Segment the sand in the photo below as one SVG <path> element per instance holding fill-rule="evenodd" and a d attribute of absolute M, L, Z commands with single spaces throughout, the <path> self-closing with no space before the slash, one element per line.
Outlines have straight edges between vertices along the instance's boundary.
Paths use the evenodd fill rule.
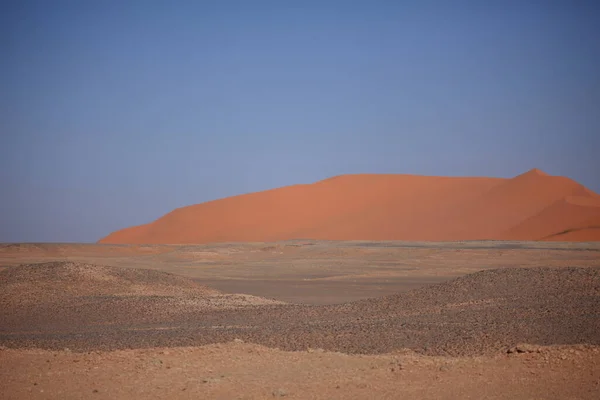
<path fill-rule="evenodd" d="M 600 351 L 598 347 L 574 346 L 537 347 L 534 352 L 499 354 L 494 356 L 449 358 L 420 356 L 405 352 L 374 356 L 353 356 L 316 350 L 300 352 L 287 352 L 245 343 L 230 343 L 189 348 L 163 348 L 81 353 L 66 351 L 24 350 L 0 350 L 0 377 L 4 399 L 271 399 L 275 398 L 306 399 L 505 399 L 596 399 L 600 386 Z"/>
<path fill-rule="evenodd" d="M 148 224 L 119 230 L 101 239 L 99 243 L 177 244 L 196 243 L 274 241 L 306 238 L 326 240 L 395 240 L 418 241 L 517 240 L 600 241 L 600 196 L 568 178 L 548 175 L 537 168 L 510 179 L 490 178 L 461 178 L 403 175 L 380 175 L 368 174 L 339 176 L 312 184 L 298 185 L 221 199 L 177 209 Z"/>

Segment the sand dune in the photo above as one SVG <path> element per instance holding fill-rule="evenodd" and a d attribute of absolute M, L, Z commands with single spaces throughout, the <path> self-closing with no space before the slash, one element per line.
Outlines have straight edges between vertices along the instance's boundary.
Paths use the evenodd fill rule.
<path fill-rule="evenodd" d="M 193 281 L 183 277 L 167 273 L 145 269 L 121 268 L 95 265 L 84 263 L 63 261 L 15 266 L 0 272 L 2 293 L 1 298 L 23 304 L 34 302 L 57 301 L 65 297 L 82 296 L 131 296 L 135 295 L 150 296 L 184 295 L 203 296 L 219 294 L 216 290 L 202 286 Z"/>
<path fill-rule="evenodd" d="M 576 237 L 575 233 L 581 236 L 581 240 L 596 241 L 600 241 L 600 198 L 585 196 L 568 196 L 557 201 L 537 214 L 524 221 L 507 232 L 507 236 L 514 240 L 525 239 L 532 236 L 546 239 L 565 240 Z"/>
<path fill-rule="evenodd" d="M 305 238 L 331 240 L 406 240 L 441 241 L 495 239 L 508 240 L 558 240 L 591 241 L 600 240 L 600 196 L 592 192 L 569 178 L 549 175 L 536 168 L 511 179 L 491 178 L 460 178 L 406 175 L 378 175 L 374 174 L 344 175 L 307 185 L 298 185 L 226 198 L 176 209 L 151 223 L 119 230 L 100 240 L 100 243 L 193 243 L 255 241 L 272 241 Z"/>

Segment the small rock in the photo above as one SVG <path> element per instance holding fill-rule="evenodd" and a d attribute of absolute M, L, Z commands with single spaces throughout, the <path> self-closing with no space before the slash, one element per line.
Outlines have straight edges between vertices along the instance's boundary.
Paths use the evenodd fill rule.
<path fill-rule="evenodd" d="M 393 365 L 392 369 L 391 367 L 392 372 L 396 370 L 403 370 L 404 368 L 403 364 L 400 361 L 396 360 L 392 360 L 391 362 L 390 360 L 390 365 Z"/>
<path fill-rule="evenodd" d="M 447 365 L 442 365 L 441 367 L 440 365 L 439 371 L 444 372 L 446 372 L 450 370 L 450 367 Z"/>
<path fill-rule="evenodd" d="M 283 389 L 279 388 L 279 389 L 273 391 L 272 393 L 273 397 L 285 397 L 287 395 L 287 391 L 286 391 Z"/>
<path fill-rule="evenodd" d="M 541 349 L 539 347 L 527 344 L 520 344 L 516 346 L 507 350 L 508 355 L 509 354 L 518 353 L 522 354 L 523 353 L 540 353 Z"/>
<path fill-rule="evenodd" d="M 310 348 L 310 346 L 307 350 L 308 353 L 321 353 L 325 352 L 325 350 L 321 348 Z"/>
<path fill-rule="evenodd" d="M 522 353 L 529 353 L 540 352 L 540 348 L 539 347 L 527 344 L 521 344 L 516 347 L 517 352 Z"/>
<path fill-rule="evenodd" d="M 233 341 L 233 342 L 238 343 L 243 343 L 245 342 L 241 339 L 235 338 Z"/>
<path fill-rule="evenodd" d="M 100 392 L 96 389 L 95 389 L 91 392 L 96 393 Z"/>

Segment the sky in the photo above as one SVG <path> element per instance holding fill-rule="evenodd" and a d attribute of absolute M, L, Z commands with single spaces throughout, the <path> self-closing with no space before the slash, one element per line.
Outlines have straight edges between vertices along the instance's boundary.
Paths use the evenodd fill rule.
<path fill-rule="evenodd" d="M 493 1 L 400 1 L 293 1 L 41 0 L 0 1 L 0 242 L 94 242 L 116 229 L 151 222 L 175 208 L 234 195 L 301 183 L 308 183 L 347 173 L 391 173 L 428 175 L 512 177 L 535 167 L 553 175 L 566 175 L 600 194 L 600 3 L 593 1 Z"/>

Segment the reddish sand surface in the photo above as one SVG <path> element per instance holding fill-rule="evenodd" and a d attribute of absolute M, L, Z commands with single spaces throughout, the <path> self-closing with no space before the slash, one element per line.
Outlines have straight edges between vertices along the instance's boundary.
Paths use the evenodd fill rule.
<path fill-rule="evenodd" d="M 183 244 L 194 243 L 274 241 L 306 238 L 328 240 L 395 240 L 428 241 L 495 240 L 600 241 L 600 196 L 569 178 L 548 175 L 536 168 L 511 179 L 493 178 L 465 178 L 401 175 L 344 175 L 305 185 L 297 185 L 221 199 L 200 204 L 179 208 L 148 224 L 122 229 L 102 238 L 99 243 L 155 244 L 160 243 Z"/>
<path fill-rule="evenodd" d="M 382 355 L 350 355 L 319 350 L 296 352 L 287 352 L 237 341 L 228 343 L 197 347 L 143 349 L 80 353 L 68 351 L 28 350 L 0 350 L 0 380 L 4 389 L 3 399 L 264 399 L 511 399 L 597 399 L 600 388 L 600 348 L 585 346 L 555 346 L 531 348 L 522 353 L 500 354 L 494 356 L 449 358 L 420 356 L 409 352 L 399 352 Z"/>

